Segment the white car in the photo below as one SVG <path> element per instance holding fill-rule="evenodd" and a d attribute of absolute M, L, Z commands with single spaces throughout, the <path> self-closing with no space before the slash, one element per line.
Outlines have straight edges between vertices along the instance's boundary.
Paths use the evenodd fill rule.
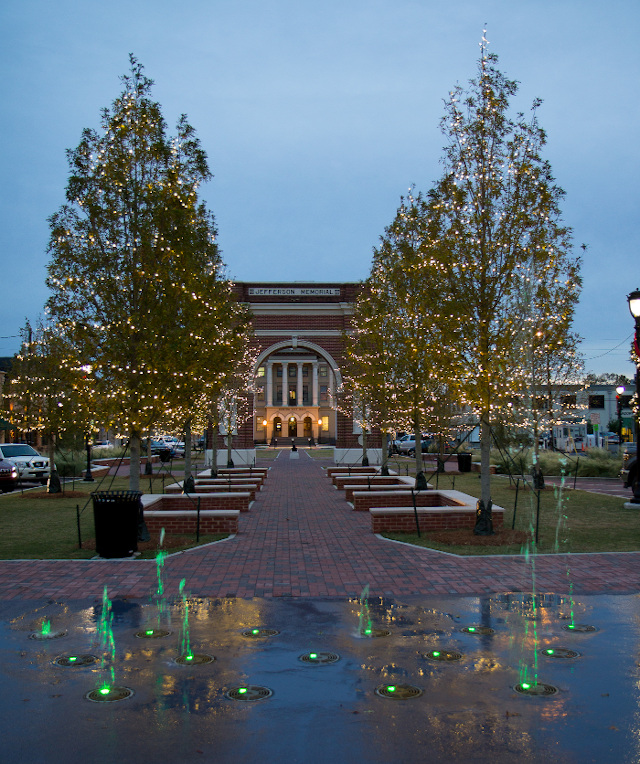
<path fill-rule="evenodd" d="M 92 450 L 104 450 L 113 449 L 114 445 L 108 441 L 98 441 L 92 444 Z"/>
<path fill-rule="evenodd" d="M 36 480 L 44 484 L 48 481 L 50 470 L 50 463 L 48 458 L 40 455 L 37 451 L 27 444 L 22 444 L 14 443 L 8 444 L 0 444 L 0 455 L 6 460 L 14 464 L 18 471 L 20 479 L 25 480 Z"/>

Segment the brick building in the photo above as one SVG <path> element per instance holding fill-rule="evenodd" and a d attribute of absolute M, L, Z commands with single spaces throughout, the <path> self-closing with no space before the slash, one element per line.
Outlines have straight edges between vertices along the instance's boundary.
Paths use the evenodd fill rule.
<path fill-rule="evenodd" d="M 310 283 L 304 282 L 274 283 L 236 282 L 233 288 L 240 301 L 249 305 L 252 315 L 257 354 L 253 416 L 238 432 L 237 447 L 244 450 L 259 445 L 289 444 L 293 440 L 300 446 L 309 442 L 334 445 L 336 449 L 336 460 L 356 462 L 361 454 L 358 428 L 353 419 L 338 411 L 336 397 L 342 382 L 341 370 L 344 362 L 344 333 L 349 331 L 355 298 L 362 285 L 356 283 Z"/>

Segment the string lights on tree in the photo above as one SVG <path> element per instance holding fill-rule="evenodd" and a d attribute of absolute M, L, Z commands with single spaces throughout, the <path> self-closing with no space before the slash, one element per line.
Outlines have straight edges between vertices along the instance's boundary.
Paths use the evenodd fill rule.
<path fill-rule="evenodd" d="M 192 415 L 187 410 L 205 397 L 208 378 L 227 372 L 218 365 L 227 360 L 232 326 L 239 324 L 217 244 L 215 222 L 198 197 L 199 186 L 211 178 L 206 156 L 185 116 L 178 120 L 175 137 L 168 136 L 160 105 L 151 99 L 152 81 L 145 76 L 141 64 L 131 55 L 129 73 L 123 77 L 124 91 L 102 115 L 100 130 L 84 129 L 79 147 L 68 152 L 70 170 L 65 205 L 50 218 L 49 311 L 58 331 L 90 368 L 95 400 L 101 401 L 102 424 L 129 435 L 131 454 L 131 489 L 139 488 L 140 437 L 160 421 L 184 421 Z"/>

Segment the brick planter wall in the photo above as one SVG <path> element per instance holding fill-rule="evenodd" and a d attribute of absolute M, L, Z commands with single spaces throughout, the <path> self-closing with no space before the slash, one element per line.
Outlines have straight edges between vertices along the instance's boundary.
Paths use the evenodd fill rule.
<path fill-rule="evenodd" d="M 174 495 L 146 495 L 142 497 L 144 508 L 145 518 L 148 511 L 180 511 L 196 511 L 198 498 L 199 499 L 201 512 L 207 510 L 226 510 L 244 512 L 248 512 L 250 504 L 250 493 L 220 493 L 215 495 L 187 496 L 182 494 Z"/>
<path fill-rule="evenodd" d="M 149 532 L 160 532 L 163 527 L 167 534 L 195 534 L 197 530 L 197 512 L 193 510 L 176 511 L 166 510 L 150 510 L 145 512 L 145 521 Z M 239 511 L 217 510 L 200 510 L 200 534 L 220 534 L 227 533 L 234 534 L 238 532 L 238 525 Z"/>
<path fill-rule="evenodd" d="M 403 479 L 396 476 L 380 476 L 376 475 L 366 476 L 352 476 L 337 475 L 332 477 L 332 481 L 339 489 L 343 490 L 346 485 L 353 486 L 362 486 L 366 487 L 370 486 L 399 485 L 408 485 Z M 415 482 L 412 478 L 411 483 Z"/>
<path fill-rule="evenodd" d="M 250 500 L 254 502 L 256 491 L 260 489 L 254 485 L 230 485 L 226 484 L 220 485 L 200 485 L 196 483 L 194 492 L 189 495 L 194 496 L 200 496 L 206 494 L 245 493 L 250 495 Z M 170 495 L 183 494 L 183 489 L 181 484 L 176 484 L 165 487 L 165 493 Z"/>
<path fill-rule="evenodd" d="M 346 475 L 350 474 L 355 475 L 368 474 L 375 475 L 379 471 L 377 467 L 331 467 L 326 469 L 327 477 L 333 478 L 334 475 Z"/>
<path fill-rule="evenodd" d="M 373 507 L 403 507 L 412 506 L 413 502 L 410 491 L 403 490 L 399 491 L 392 490 L 368 491 L 352 491 L 353 511 L 367 511 Z M 440 491 L 422 491 L 414 493 L 417 508 L 418 507 L 451 506 L 460 506 L 460 503 L 447 496 L 443 496 Z"/>
<path fill-rule="evenodd" d="M 476 522 L 476 499 L 457 491 L 435 491 L 432 495 L 441 498 L 441 506 L 425 507 L 418 507 L 417 512 L 421 531 L 458 529 L 460 528 L 473 529 Z M 385 507 L 373 507 L 369 509 L 372 526 L 372 532 L 377 533 L 389 532 L 408 533 L 416 533 L 415 513 L 413 506 L 395 507 Z M 500 529 L 503 525 L 504 508 L 494 505 L 492 509 L 493 524 L 495 529 Z M 458 506 L 442 506 L 445 501 L 454 502 Z M 430 494 L 420 494 L 425 496 Z"/>
<path fill-rule="evenodd" d="M 409 486 L 405 483 L 396 483 L 398 484 L 384 485 L 377 485 L 373 490 L 369 491 L 366 486 L 358 485 L 347 485 L 342 487 L 345 492 L 345 497 L 347 501 L 353 503 L 355 494 L 360 493 L 378 493 L 384 496 L 396 492 L 400 490 L 404 491 L 408 487 L 412 487 L 414 486 Z M 386 499 L 380 499 L 374 504 L 369 506 L 380 506 L 381 503 L 386 505 Z M 406 505 L 407 501 L 404 501 L 402 505 Z M 415 481 L 411 480 L 411 484 Z"/>

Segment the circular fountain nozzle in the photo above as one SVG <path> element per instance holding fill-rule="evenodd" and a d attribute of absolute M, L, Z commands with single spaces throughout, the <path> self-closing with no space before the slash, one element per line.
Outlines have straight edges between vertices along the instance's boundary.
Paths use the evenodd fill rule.
<path fill-rule="evenodd" d="M 365 628 L 360 630 L 360 635 L 367 638 L 376 638 L 390 636 L 391 632 L 385 629 L 371 628 Z"/>
<path fill-rule="evenodd" d="M 148 629 L 141 631 L 136 632 L 135 637 L 142 639 L 154 639 L 163 638 L 169 636 L 172 632 L 165 629 L 154 628 L 152 629 Z"/>
<path fill-rule="evenodd" d="M 579 632 L 583 633 L 592 632 L 598 631 L 597 627 L 591 625 L 583 624 L 577 624 L 573 623 L 571 624 L 566 624 L 562 626 L 563 630 L 574 632 Z"/>
<path fill-rule="evenodd" d="M 415 686 L 407 684 L 383 684 L 376 687 L 375 693 L 381 697 L 399 700 L 413 698 L 421 696 L 423 694 L 423 690 Z"/>
<path fill-rule="evenodd" d="M 555 647 L 553 648 L 543 648 L 539 650 L 539 653 L 547 657 L 559 659 L 570 659 L 580 657 L 580 653 L 574 650 L 560 647 Z"/>
<path fill-rule="evenodd" d="M 268 637 L 277 635 L 281 632 L 273 629 L 264 628 L 253 628 L 242 631 L 242 636 L 250 638 Z"/>
<path fill-rule="evenodd" d="M 461 631 L 465 633 L 476 635 L 487 635 L 494 634 L 495 630 L 489 627 L 483 626 L 468 626 L 462 628 Z"/>
<path fill-rule="evenodd" d="M 426 653 L 422 653 L 423 657 L 433 660 L 445 662 L 449 662 L 461 660 L 463 656 L 460 652 L 451 650 L 433 650 Z"/>
<path fill-rule="evenodd" d="M 261 686 L 245 685 L 243 686 L 235 687 L 226 692 L 226 697 L 235 700 L 247 702 L 262 700 L 270 697 L 273 695 L 273 691 L 268 688 Z"/>
<path fill-rule="evenodd" d="M 63 637 L 67 635 L 67 630 L 62 630 L 60 631 L 38 632 L 34 632 L 29 635 L 29 639 L 38 640 L 48 640 L 57 639 Z"/>
<path fill-rule="evenodd" d="M 334 663 L 340 660 L 340 656 L 331 652 L 310 652 L 299 656 L 299 660 L 305 663 L 319 665 L 324 665 Z"/>
<path fill-rule="evenodd" d="M 131 689 L 123 686 L 112 685 L 114 686 L 106 686 L 92 690 L 83 697 L 93 702 L 114 702 L 126 699 L 133 696 L 135 692 Z"/>
<path fill-rule="evenodd" d="M 80 655 L 64 655 L 58 657 L 53 661 L 55 665 L 67 667 L 71 667 L 86 666 L 94 663 L 99 659 L 95 656 L 90 654 L 84 654 Z"/>
<path fill-rule="evenodd" d="M 216 661 L 215 657 L 207 654 L 186 653 L 175 658 L 175 663 L 179 665 L 205 665 Z"/>
<path fill-rule="evenodd" d="M 548 684 L 536 682 L 527 683 L 527 682 L 518 683 L 513 689 L 520 694 L 537 697 L 550 696 L 556 694 L 559 690 L 555 687 Z"/>

